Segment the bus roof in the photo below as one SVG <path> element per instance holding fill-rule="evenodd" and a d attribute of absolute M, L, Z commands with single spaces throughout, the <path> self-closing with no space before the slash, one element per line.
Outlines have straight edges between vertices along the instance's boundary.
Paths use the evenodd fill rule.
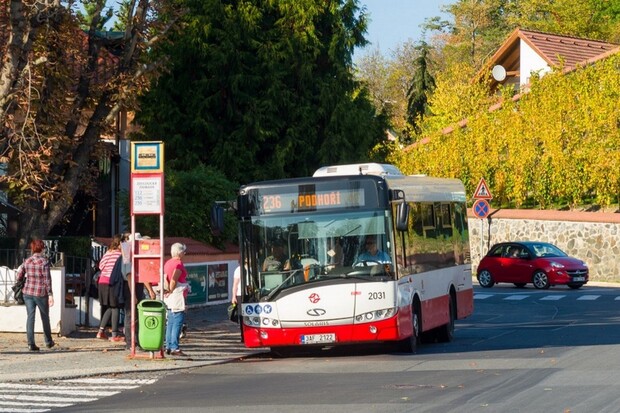
<path fill-rule="evenodd" d="M 403 176 L 402 172 L 396 167 L 390 164 L 368 163 L 360 163 L 356 164 L 338 165 L 322 167 L 315 171 L 313 177 L 335 176 L 364 175 L 371 174 L 369 175 L 387 176 L 392 175 Z"/>
<path fill-rule="evenodd" d="M 318 169 L 312 177 L 300 178 L 291 178 L 272 181 L 256 182 L 242 186 L 240 193 L 245 193 L 249 190 L 263 188 L 269 188 L 282 185 L 296 186 L 313 183 L 313 177 L 325 182 L 332 182 L 342 179 L 371 179 L 377 181 L 383 180 L 389 190 L 399 190 L 403 192 L 407 201 L 412 202 L 466 202 L 466 195 L 463 183 L 459 179 L 430 177 L 425 175 L 403 175 L 394 165 L 373 163 L 328 166 Z M 365 172 L 360 175 L 360 171 Z"/>
<path fill-rule="evenodd" d="M 370 175 L 376 175 L 384 178 L 390 189 L 398 189 L 404 191 L 406 200 L 416 202 L 444 202 L 459 201 L 464 202 L 466 199 L 465 190 L 461 181 L 457 179 L 429 177 L 425 175 L 415 175 L 405 176 L 395 165 L 374 163 L 359 163 L 353 164 L 328 166 L 320 168 L 314 173 L 313 177 L 339 176 Z"/>
<path fill-rule="evenodd" d="M 401 190 L 404 192 L 406 201 L 419 202 L 455 202 L 453 201 L 466 202 L 465 188 L 461 181 L 457 179 L 447 178 L 440 178 L 417 175 L 407 176 L 403 175 L 401 176 L 387 176 L 384 178 L 390 189 Z"/>

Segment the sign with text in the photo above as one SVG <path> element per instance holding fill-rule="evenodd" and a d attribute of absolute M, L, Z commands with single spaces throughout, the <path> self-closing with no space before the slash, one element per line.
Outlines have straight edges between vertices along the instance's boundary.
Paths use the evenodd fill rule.
<path fill-rule="evenodd" d="M 132 156 L 131 169 L 132 174 L 137 173 L 163 173 L 164 153 L 164 149 L 163 142 L 131 142 L 131 152 Z"/>
<path fill-rule="evenodd" d="M 484 199 L 489 200 L 493 198 L 486 182 L 483 177 L 481 178 L 474 193 L 473 199 Z"/>
<path fill-rule="evenodd" d="M 163 173 L 159 174 L 139 175 L 131 174 L 131 213 L 136 215 L 143 214 L 163 214 Z"/>

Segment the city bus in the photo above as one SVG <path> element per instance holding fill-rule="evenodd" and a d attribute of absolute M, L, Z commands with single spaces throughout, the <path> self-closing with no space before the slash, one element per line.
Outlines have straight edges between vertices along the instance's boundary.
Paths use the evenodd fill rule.
<path fill-rule="evenodd" d="M 242 186 L 237 199 L 243 291 L 240 315 L 245 346 L 250 348 L 267 347 L 276 352 L 303 346 L 331 347 L 346 344 L 392 343 L 402 351 L 414 353 L 423 338 L 445 342 L 453 340 L 455 321 L 473 313 L 473 295 L 465 192 L 463 184 L 457 179 L 435 178 L 421 175 L 407 176 L 391 165 L 367 163 L 322 167 L 311 177 L 258 182 Z"/>

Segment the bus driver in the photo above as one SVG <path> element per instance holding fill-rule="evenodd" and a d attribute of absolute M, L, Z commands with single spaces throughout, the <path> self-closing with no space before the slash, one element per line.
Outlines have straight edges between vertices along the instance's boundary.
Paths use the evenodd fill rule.
<path fill-rule="evenodd" d="M 375 236 L 366 236 L 364 244 L 365 246 L 365 251 L 358 256 L 357 261 L 360 262 L 368 261 L 382 263 L 390 263 L 391 261 L 390 256 L 385 252 L 377 248 L 377 244 Z"/>

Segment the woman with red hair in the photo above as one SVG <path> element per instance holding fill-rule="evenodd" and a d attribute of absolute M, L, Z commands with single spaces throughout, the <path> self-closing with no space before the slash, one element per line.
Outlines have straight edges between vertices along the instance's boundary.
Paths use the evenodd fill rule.
<path fill-rule="evenodd" d="M 27 310 L 27 320 L 26 331 L 29 351 L 39 351 L 39 347 L 36 346 L 35 341 L 34 327 L 35 323 L 36 309 L 38 306 L 42 323 L 46 348 L 52 348 L 55 344 L 51 335 L 51 331 L 49 313 L 49 307 L 54 305 L 49 261 L 43 254 L 45 246 L 41 239 L 36 239 L 31 242 L 30 247 L 32 254 L 29 258 L 27 258 L 17 272 L 17 281 L 26 276 L 25 284 L 22 291 L 25 305 Z"/>

